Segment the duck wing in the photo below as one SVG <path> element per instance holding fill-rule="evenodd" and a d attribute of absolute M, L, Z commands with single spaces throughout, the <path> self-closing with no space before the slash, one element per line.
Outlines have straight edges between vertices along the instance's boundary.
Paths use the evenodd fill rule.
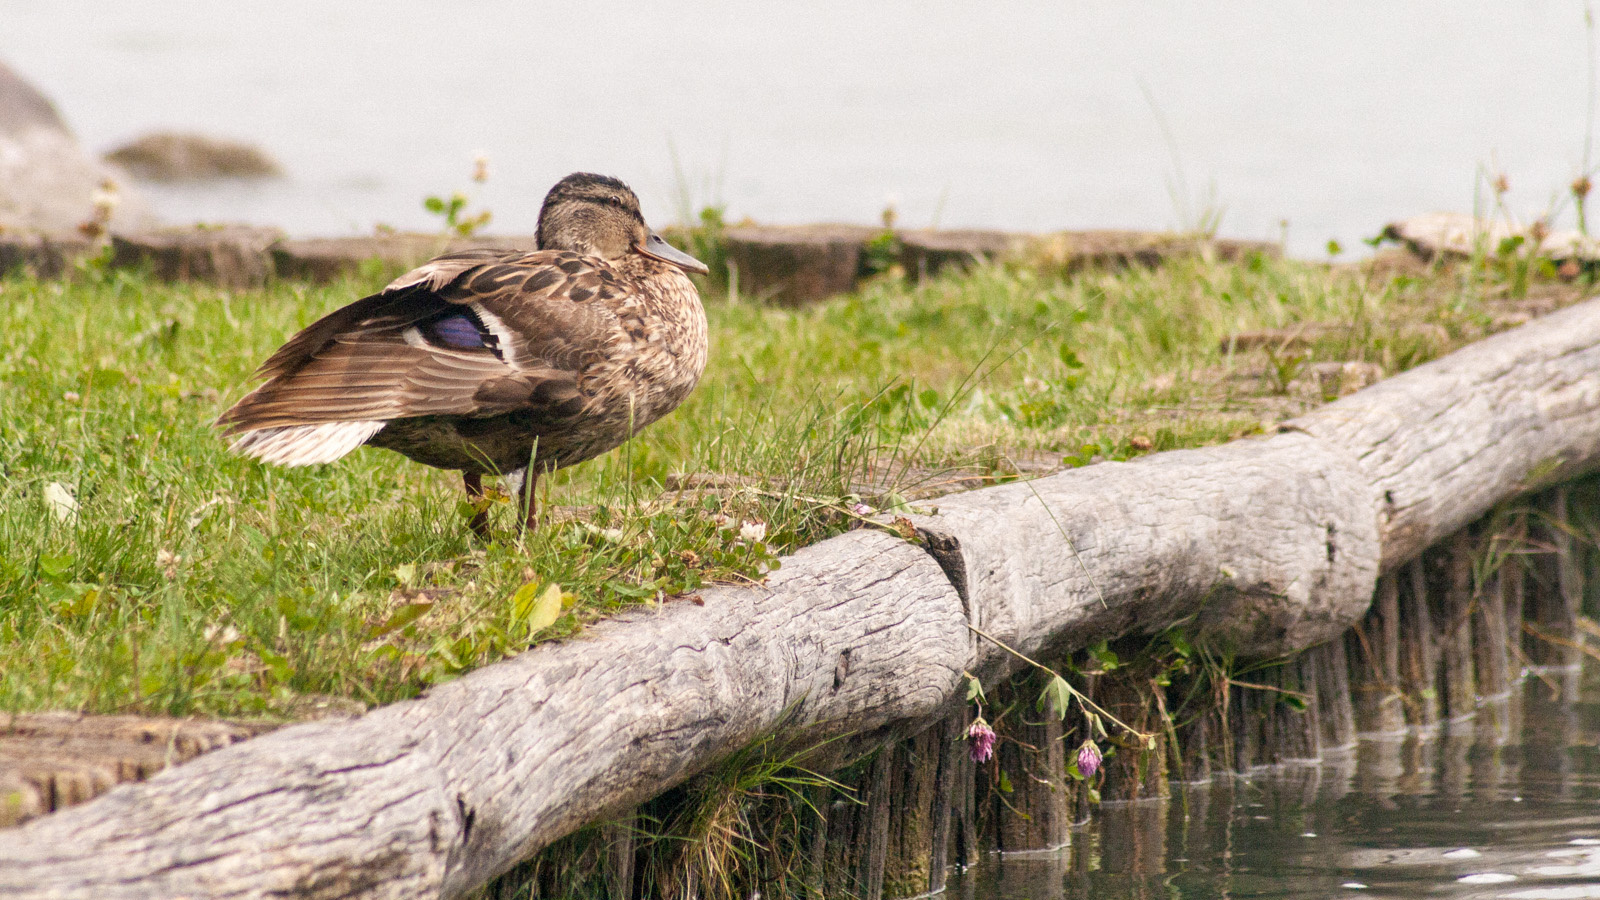
<path fill-rule="evenodd" d="M 578 381 L 586 362 L 609 342 L 617 320 L 603 301 L 622 289 L 604 261 L 559 251 L 516 253 L 470 251 L 440 257 L 395 280 L 381 292 L 341 308 L 299 332 L 263 364 L 257 375 L 267 380 L 217 419 L 228 435 L 265 429 L 337 423 L 369 423 L 376 427 L 391 419 L 428 415 L 491 416 L 522 409 L 557 420 L 580 413 L 586 400 Z"/>

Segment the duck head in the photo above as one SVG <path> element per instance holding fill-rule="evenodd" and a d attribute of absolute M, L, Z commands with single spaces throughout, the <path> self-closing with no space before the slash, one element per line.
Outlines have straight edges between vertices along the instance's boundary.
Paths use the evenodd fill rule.
<path fill-rule="evenodd" d="M 706 274 L 710 271 L 704 263 L 670 245 L 646 225 L 641 213 L 638 198 L 626 184 L 615 178 L 588 173 L 575 173 L 562 179 L 548 192 L 541 209 L 538 227 L 539 248 L 545 250 L 566 250 L 616 261 L 630 253 L 637 253 L 668 263 L 686 271 Z"/>

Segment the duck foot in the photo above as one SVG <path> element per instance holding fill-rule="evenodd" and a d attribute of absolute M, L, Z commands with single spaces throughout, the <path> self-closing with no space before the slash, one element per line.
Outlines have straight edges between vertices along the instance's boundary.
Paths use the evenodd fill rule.
<path fill-rule="evenodd" d="M 487 540 L 489 535 L 487 510 L 480 505 L 478 511 L 469 519 L 469 527 L 478 538 Z M 466 491 L 471 501 L 475 503 L 483 497 L 482 477 L 479 473 L 465 472 L 463 476 Z"/>

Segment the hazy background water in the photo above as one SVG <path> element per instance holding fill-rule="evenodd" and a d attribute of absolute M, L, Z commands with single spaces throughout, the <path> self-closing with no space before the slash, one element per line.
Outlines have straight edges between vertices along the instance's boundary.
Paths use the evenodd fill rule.
<path fill-rule="evenodd" d="M 1318 256 L 1329 237 L 1351 244 L 1391 217 L 1472 206 L 1480 166 L 1508 173 L 1518 214 L 1544 213 L 1584 165 L 1591 70 L 1582 2 L 1306 3 L 1271 0 L 1196 5 L 1175 0 L 988 4 L 927 2 L 748 4 L 711 0 L 649 4 L 281 0 L 196 3 L 182 0 L 0 0 L 0 57 L 48 91 L 88 146 L 101 151 L 156 127 L 191 129 L 258 142 L 288 167 L 285 181 L 156 192 L 157 209 L 168 218 L 274 223 L 300 234 L 367 232 L 376 223 L 431 228 L 420 199 L 468 186 L 474 155 L 488 155 L 493 177 L 474 197 L 496 215 L 496 231 L 530 232 L 545 188 L 575 168 L 618 174 L 639 189 L 652 220 L 673 219 L 683 197 L 763 221 L 872 220 L 892 201 L 906 224 L 1016 228 L 1183 226 L 1218 208 L 1224 234 L 1277 238 L 1284 228 L 1295 252 Z"/>

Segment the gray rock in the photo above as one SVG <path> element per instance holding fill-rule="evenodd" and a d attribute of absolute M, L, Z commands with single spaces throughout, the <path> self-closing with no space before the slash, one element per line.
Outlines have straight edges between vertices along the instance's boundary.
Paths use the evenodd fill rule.
<path fill-rule="evenodd" d="M 147 205 L 123 184 L 120 172 L 92 158 L 83 150 L 49 99 L 5 65 L 0 63 L 0 232 L 69 233 L 90 222 L 90 233 L 98 233 L 107 227 L 140 228 L 154 223 Z"/>
<path fill-rule="evenodd" d="M 1429 262 L 1436 259 L 1461 260 L 1480 254 L 1491 256 L 1499 255 L 1503 248 L 1518 256 L 1526 256 L 1530 253 L 1560 262 L 1571 260 L 1585 268 L 1600 264 L 1600 240 L 1572 229 L 1551 230 L 1537 222 L 1525 227 L 1511 223 L 1501 218 L 1483 218 L 1461 213 L 1429 213 L 1385 225 L 1382 235 L 1385 239 L 1398 241 L 1419 258 Z"/>
<path fill-rule="evenodd" d="M 190 133 L 158 132 L 143 136 L 106 154 L 106 161 L 123 167 L 138 179 L 163 182 L 200 181 L 230 178 L 252 178 L 275 177 L 282 174 L 281 166 L 260 148 L 248 143 Z"/>
<path fill-rule="evenodd" d="M 112 267 L 136 267 L 148 265 L 155 277 L 171 281 L 200 281 L 233 288 L 253 287 L 264 284 L 273 273 L 272 246 L 284 236 L 277 228 L 239 225 L 169 228 L 135 233 L 116 233 L 112 235 Z"/>

